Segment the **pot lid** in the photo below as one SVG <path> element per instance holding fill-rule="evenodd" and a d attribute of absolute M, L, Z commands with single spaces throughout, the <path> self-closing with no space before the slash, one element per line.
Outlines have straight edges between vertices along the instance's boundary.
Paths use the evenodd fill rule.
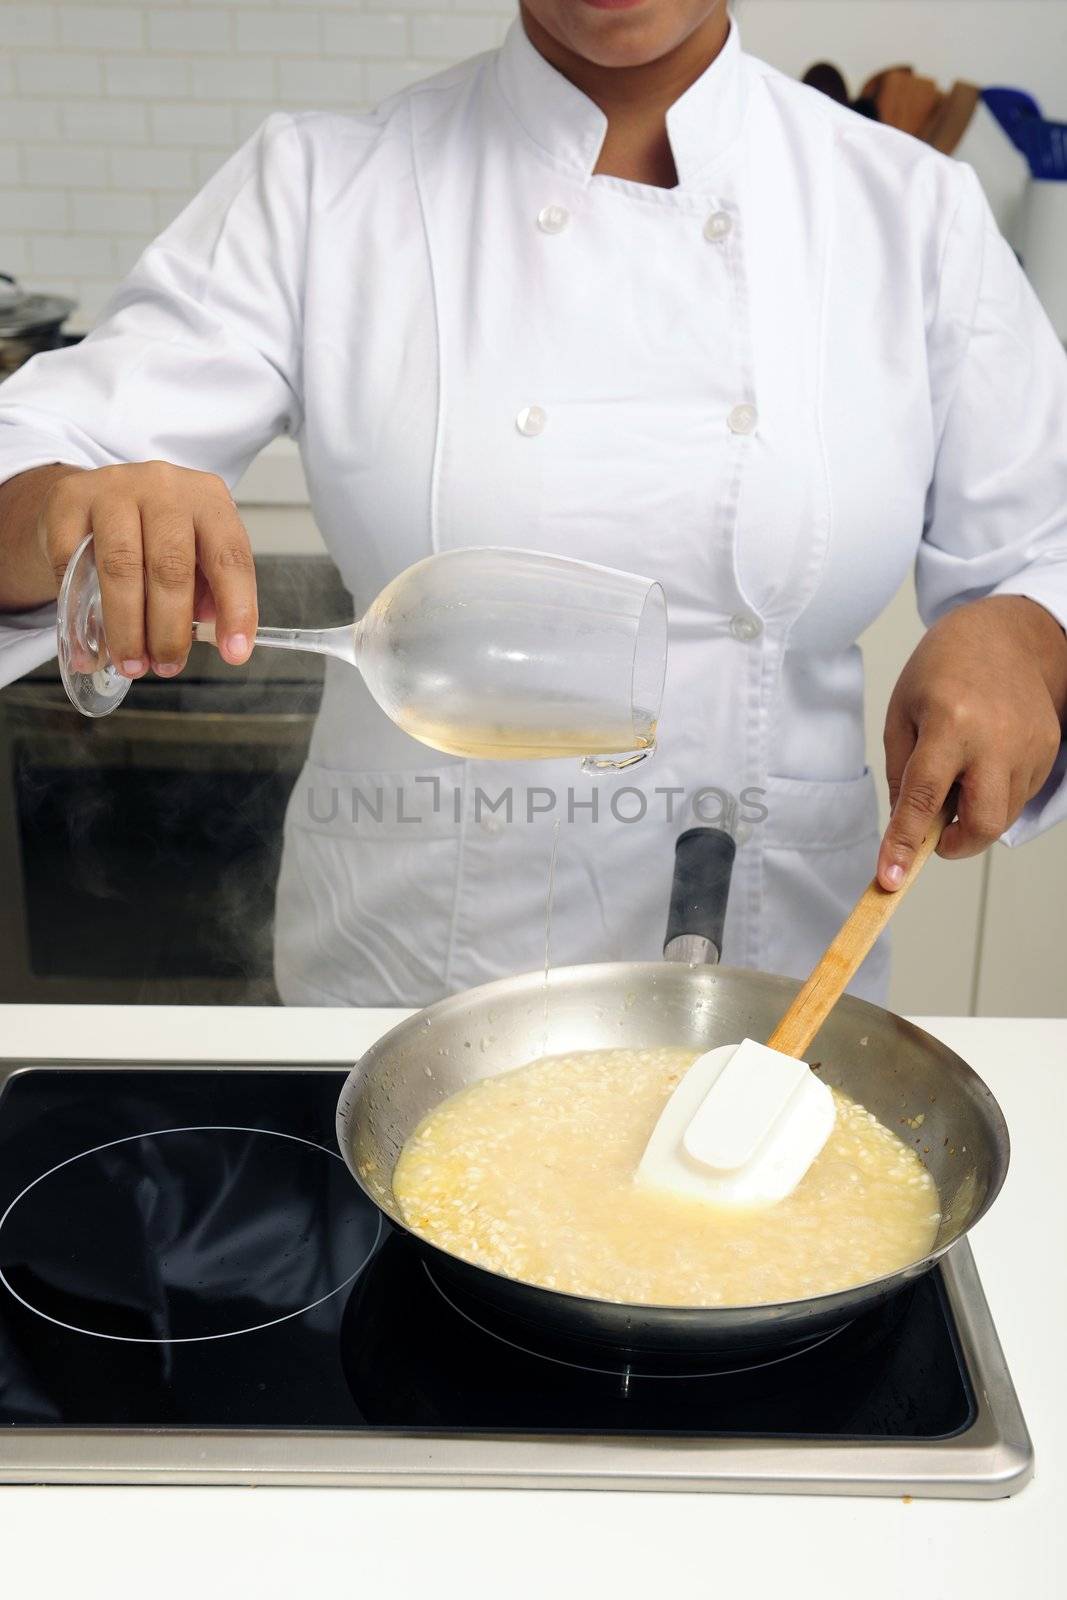
<path fill-rule="evenodd" d="M 44 293 L 35 294 L 24 291 L 11 275 L 0 272 L 0 338 L 11 338 L 29 335 L 40 330 L 59 326 L 76 307 L 77 301 L 64 296 Z"/>

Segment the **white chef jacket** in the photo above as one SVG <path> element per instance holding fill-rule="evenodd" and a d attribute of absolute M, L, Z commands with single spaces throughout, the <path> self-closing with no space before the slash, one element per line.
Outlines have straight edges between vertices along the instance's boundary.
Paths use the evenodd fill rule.
<path fill-rule="evenodd" d="M 600 109 L 539 55 L 516 20 L 502 46 L 401 92 L 368 116 L 274 115 L 145 253 L 81 346 L 35 359 L 0 390 L 0 479 L 54 459 L 92 466 L 157 458 L 219 473 L 232 485 L 269 438 L 286 431 L 299 441 L 317 521 L 360 612 L 395 573 L 432 551 L 482 544 L 540 548 L 645 573 L 663 581 L 670 609 L 670 654 L 657 757 L 628 773 L 592 781 L 569 762 L 503 764 L 436 757 L 391 726 L 352 669 L 331 661 L 309 759 L 289 805 L 277 907 L 276 974 L 286 1002 L 415 1004 L 543 961 L 547 863 L 560 821 L 550 955 L 554 964 L 659 955 L 676 834 L 695 821 L 725 819 L 741 834 L 723 959 L 795 975 L 807 971 L 873 869 L 879 833 L 873 779 L 864 764 L 862 663 L 856 641 L 915 563 L 923 617 L 990 592 L 1030 595 L 1067 623 L 1067 364 L 1048 322 L 993 222 L 974 173 L 899 132 L 868 122 L 742 53 L 737 34 L 666 116 L 679 185 L 668 191 L 593 172 L 607 123 Z M 1063 762 L 1011 834 L 1023 839 L 1064 813 Z M 875 999 L 884 994 L 885 958 L 876 952 L 854 987 Z M 14 660 L 27 667 L 26 627 Z"/>

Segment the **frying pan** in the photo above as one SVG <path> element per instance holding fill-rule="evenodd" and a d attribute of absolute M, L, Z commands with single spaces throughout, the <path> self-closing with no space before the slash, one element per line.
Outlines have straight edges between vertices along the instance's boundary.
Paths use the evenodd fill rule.
<path fill-rule="evenodd" d="M 357 1183 L 395 1226 L 408 1232 L 391 1186 L 395 1165 L 406 1141 L 429 1111 L 463 1088 L 544 1055 L 605 1048 L 687 1047 L 695 1052 L 748 1037 L 766 1038 L 800 985 L 792 978 L 717 966 L 735 842 L 721 830 L 692 829 L 678 841 L 664 962 L 581 965 L 504 979 L 447 998 L 406 1019 L 373 1046 L 349 1074 L 340 1095 L 336 1123 L 340 1150 Z M 836 1292 L 781 1303 L 718 1307 L 684 1307 L 621 1303 L 552 1290 L 487 1270 L 416 1237 L 433 1275 L 491 1318 L 494 1313 L 526 1331 L 641 1354 L 756 1354 L 808 1343 L 890 1298 L 932 1267 L 985 1213 L 1001 1188 L 1009 1161 L 1009 1138 L 1002 1113 L 990 1091 L 960 1057 L 919 1028 L 875 1005 L 846 995 L 837 1005 L 808 1053 L 825 1081 L 860 1102 L 915 1149 L 937 1184 L 943 1217 L 931 1252 L 890 1275 Z"/>

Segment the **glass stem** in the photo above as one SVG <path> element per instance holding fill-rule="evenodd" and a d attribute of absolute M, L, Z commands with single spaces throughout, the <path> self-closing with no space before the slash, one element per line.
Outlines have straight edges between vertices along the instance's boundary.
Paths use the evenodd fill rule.
<path fill-rule="evenodd" d="M 270 627 L 259 627 L 254 636 L 254 646 L 332 656 L 355 666 L 357 662 L 354 624 L 344 625 L 326 629 L 286 629 Z M 214 622 L 195 621 L 193 625 L 193 640 L 215 644 L 216 639 Z"/>

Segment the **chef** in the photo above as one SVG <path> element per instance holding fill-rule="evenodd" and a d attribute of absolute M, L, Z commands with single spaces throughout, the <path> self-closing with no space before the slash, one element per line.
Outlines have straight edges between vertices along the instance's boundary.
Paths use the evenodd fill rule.
<path fill-rule="evenodd" d="M 289 804 L 276 919 L 276 979 L 289 1004 L 415 1004 L 544 960 L 546 865 L 560 823 L 550 954 L 554 963 L 658 955 L 675 837 L 693 821 L 724 822 L 741 838 L 726 934 L 726 961 L 798 975 L 812 963 L 874 867 L 892 889 L 952 783 L 960 782 L 959 818 L 940 845 L 950 859 L 1033 835 L 1065 812 L 1060 726 L 1067 704 L 1067 361 L 968 168 L 844 109 L 744 54 L 722 0 L 525 0 L 503 46 L 411 87 L 367 115 L 274 115 L 146 252 L 79 347 L 35 359 L 0 390 L 0 588 L 9 676 L 52 654 L 53 601 L 67 560 L 87 531 L 94 534 L 111 653 L 131 677 L 182 671 L 194 615 L 215 612 L 222 656 L 243 663 L 257 622 L 253 557 L 229 492 L 254 455 L 280 433 L 299 442 L 317 522 L 360 612 L 393 575 L 430 552 L 477 544 L 534 547 L 645 573 L 663 581 L 672 619 L 658 756 L 621 776 L 585 779 L 572 763 L 468 763 L 429 753 L 384 718 L 351 668 L 331 662 L 308 761 Z M 893 815 L 880 846 L 873 776 L 864 766 L 862 634 L 914 564 L 926 634 L 897 683 L 884 733 Z M 885 957 L 876 951 L 855 988 L 882 997 Z"/>

